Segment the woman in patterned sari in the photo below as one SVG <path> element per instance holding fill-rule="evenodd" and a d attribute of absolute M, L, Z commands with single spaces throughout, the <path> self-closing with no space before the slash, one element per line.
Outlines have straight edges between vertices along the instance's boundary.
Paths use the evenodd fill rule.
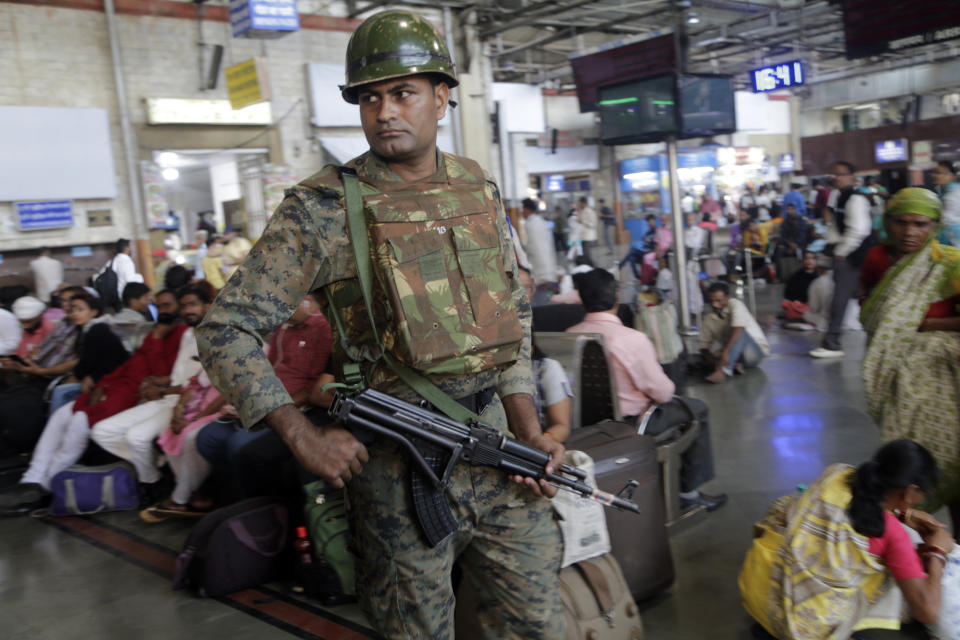
<path fill-rule="evenodd" d="M 860 317 L 870 339 L 862 370 L 870 414 L 881 428 L 883 441 L 911 437 L 932 452 L 945 475 L 937 496 L 950 506 L 955 531 L 960 531 L 960 357 L 960 250 L 936 242 L 942 207 L 936 195 L 926 189 L 906 188 L 898 192 L 889 202 L 885 214 L 885 225 L 888 235 L 888 243 L 871 249 L 862 268 L 861 279 L 869 295 Z"/>
<path fill-rule="evenodd" d="M 912 509 L 937 485 L 938 468 L 930 452 L 911 440 L 898 440 L 882 446 L 871 460 L 856 468 L 843 464 L 831 465 L 806 491 L 775 500 L 764 519 L 754 526 L 754 540 L 738 580 L 745 610 L 767 631 L 779 640 L 848 640 L 855 631 L 866 629 L 899 629 L 904 600 L 914 618 L 926 624 L 936 624 L 941 610 L 943 570 L 955 543 L 944 527 L 928 514 Z M 898 518 L 920 534 L 925 544 L 918 552 Z"/>

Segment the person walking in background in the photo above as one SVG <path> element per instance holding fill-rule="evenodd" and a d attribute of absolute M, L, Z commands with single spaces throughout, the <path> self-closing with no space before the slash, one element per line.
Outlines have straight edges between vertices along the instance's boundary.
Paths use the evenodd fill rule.
<path fill-rule="evenodd" d="M 957 174 L 960 170 L 960 163 L 955 163 L 944 161 L 939 161 L 933 173 L 933 179 L 943 202 L 943 216 L 940 235 L 940 242 L 960 249 L 960 179 Z"/>
<path fill-rule="evenodd" d="M 813 358 L 832 358 L 844 356 L 841 343 L 844 318 L 848 303 L 857 291 L 860 268 L 873 243 L 871 234 L 872 224 L 869 200 L 863 195 L 854 191 L 855 170 L 852 164 L 842 161 L 836 163 L 833 168 L 835 190 L 832 194 L 827 208 L 831 211 L 831 219 L 828 231 L 828 245 L 833 244 L 833 275 L 835 284 L 829 326 L 820 347 L 809 352 Z"/>
<path fill-rule="evenodd" d="M 143 277 L 137 271 L 136 266 L 131 256 L 131 245 L 129 240 L 121 238 L 115 242 L 115 255 L 101 269 L 94 277 L 94 285 L 100 295 L 106 312 L 122 309 L 121 303 L 123 291 L 127 284 L 133 282 L 143 282 Z M 97 285 L 97 278 L 108 270 L 112 270 L 115 275 L 116 285 L 116 298 L 111 292 L 103 291 Z"/>
<path fill-rule="evenodd" d="M 557 282 L 557 271 L 556 254 L 553 248 L 553 242 L 546 222 L 538 209 L 538 202 L 527 197 L 522 203 L 522 214 L 524 218 L 527 238 L 525 249 L 532 271 L 537 287 Z"/>
<path fill-rule="evenodd" d="M 699 212 L 703 221 L 718 224 L 723 216 L 721 206 L 719 202 L 713 198 L 709 192 L 705 192 L 700 205 Z"/>
<path fill-rule="evenodd" d="M 553 234 L 555 249 L 559 254 L 565 254 L 568 248 L 567 243 L 567 213 L 562 206 L 558 205 L 554 207 L 552 219 L 553 223 Z"/>
<path fill-rule="evenodd" d="M 583 255 L 594 262 L 594 257 L 592 252 L 596 245 L 598 233 L 598 218 L 594 209 L 589 206 L 587 197 L 580 197 L 578 204 L 578 209 L 577 213 L 581 227 L 581 235 Z"/>
<path fill-rule="evenodd" d="M 783 197 L 783 207 L 785 211 L 791 205 L 793 205 L 796 213 L 801 216 L 807 217 L 807 204 L 802 192 L 800 191 L 806 184 L 806 178 L 798 177 L 791 183 L 791 190 Z"/>
<path fill-rule="evenodd" d="M 605 243 L 612 256 L 615 252 L 614 249 L 614 241 L 616 222 L 616 217 L 614 212 L 610 207 L 605 204 L 605 199 L 598 199 L 598 205 L 600 209 L 599 213 L 599 217 L 603 224 L 603 233 Z"/>
<path fill-rule="evenodd" d="M 51 300 L 51 295 L 62 282 L 64 277 L 64 266 L 62 262 L 53 258 L 51 250 L 45 247 L 41 249 L 40 256 L 30 262 L 30 267 L 34 275 L 36 297 L 49 304 Z"/>

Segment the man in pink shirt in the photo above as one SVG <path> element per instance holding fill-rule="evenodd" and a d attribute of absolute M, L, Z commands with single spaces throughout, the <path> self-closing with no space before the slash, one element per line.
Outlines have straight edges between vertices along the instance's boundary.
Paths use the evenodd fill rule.
<path fill-rule="evenodd" d="M 675 385 L 667 376 L 660 365 L 653 345 L 647 336 L 641 332 L 623 325 L 617 314 L 618 306 L 617 283 L 612 274 L 601 268 L 581 276 L 578 286 L 586 313 L 583 321 L 566 330 L 571 333 L 596 333 L 602 336 L 607 353 L 609 365 L 616 384 L 621 411 L 625 421 L 636 423 L 653 403 L 659 404 L 659 408 L 648 423 L 646 433 L 654 436 L 674 425 L 689 421 L 689 416 L 682 403 L 674 398 Z M 727 502 L 724 494 L 713 496 L 699 492 L 697 487 L 714 478 L 713 457 L 708 425 L 708 408 L 702 401 L 692 398 L 684 398 L 685 402 L 693 411 L 701 426 L 699 437 L 682 455 L 681 484 L 681 504 L 684 509 L 702 504 L 709 510 L 714 510 Z"/>

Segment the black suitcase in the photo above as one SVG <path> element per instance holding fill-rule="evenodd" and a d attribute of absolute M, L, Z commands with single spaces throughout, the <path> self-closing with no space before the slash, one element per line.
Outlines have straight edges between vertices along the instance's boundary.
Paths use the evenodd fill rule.
<path fill-rule="evenodd" d="M 634 599 L 640 601 L 658 594 L 671 585 L 675 574 L 666 526 L 661 480 L 654 441 L 651 436 L 638 436 L 635 426 L 610 420 L 575 430 L 565 444 L 567 449 L 584 451 L 594 459 L 596 480 L 600 490 L 616 493 L 634 481 L 632 500 L 641 507 L 641 515 L 615 509 L 605 509 L 613 556 L 619 562 Z"/>

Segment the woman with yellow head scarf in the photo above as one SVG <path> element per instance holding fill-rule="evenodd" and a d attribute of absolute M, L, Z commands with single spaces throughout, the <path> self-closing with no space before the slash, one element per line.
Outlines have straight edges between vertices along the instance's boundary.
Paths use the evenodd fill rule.
<path fill-rule="evenodd" d="M 884 441 L 910 437 L 929 449 L 945 474 L 938 497 L 950 505 L 955 531 L 960 528 L 960 312 L 960 250 L 939 244 L 936 240 L 941 221 L 942 205 L 934 193 L 922 188 L 901 189 L 889 202 L 883 220 L 889 238 L 886 244 L 871 249 L 862 268 L 861 278 L 868 295 L 860 317 L 870 339 L 862 370 L 870 414 L 881 428 Z"/>

